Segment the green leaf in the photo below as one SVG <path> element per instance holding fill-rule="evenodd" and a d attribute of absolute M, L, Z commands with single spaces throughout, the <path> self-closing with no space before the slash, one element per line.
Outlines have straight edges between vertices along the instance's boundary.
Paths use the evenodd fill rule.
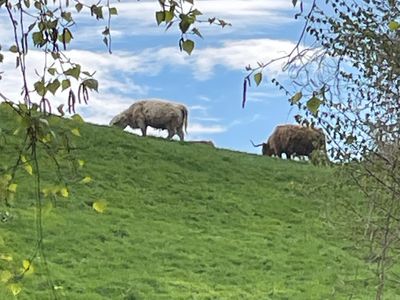
<path fill-rule="evenodd" d="M 71 129 L 71 133 L 76 136 L 81 137 L 80 132 L 78 128 L 73 128 L 75 129 Z"/>
<path fill-rule="evenodd" d="M 31 7 L 30 6 L 30 1 L 28 0 L 24 0 L 24 3 L 27 8 Z"/>
<path fill-rule="evenodd" d="M 174 13 L 170 11 L 165 11 L 165 15 L 164 20 L 167 24 L 168 23 L 174 18 Z"/>
<path fill-rule="evenodd" d="M 301 99 L 303 95 L 302 96 L 302 92 L 297 92 L 296 94 L 292 96 L 290 100 L 291 100 L 291 103 L 294 104 L 298 103 L 300 99 Z"/>
<path fill-rule="evenodd" d="M 80 75 L 80 69 L 81 69 L 80 65 L 76 65 L 75 67 L 71 68 L 64 72 L 64 75 L 69 76 L 71 76 L 78 80 Z"/>
<path fill-rule="evenodd" d="M 49 22 L 47 22 L 47 27 L 52 29 L 56 29 L 58 25 L 58 21 L 56 18 L 56 20 Z"/>
<path fill-rule="evenodd" d="M 67 188 L 65 187 L 63 187 L 58 191 L 61 196 L 65 198 L 68 198 L 69 196 L 69 192 Z"/>
<path fill-rule="evenodd" d="M 6 261 L 13 261 L 13 257 L 10 255 L 4 254 L 0 254 L 0 259 Z"/>
<path fill-rule="evenodd" d="M 6 283 L 11 279 L 12 279 L 14 275 L 9 271 L 7 270 L 3 271 L 1 271 L 0 274 L 0 282 Z"/>
<path fill-rule="evenodd" d="M 71 12 L 65 12 L 65 11 L 61 13 L 61 17 L 68 22 L 72 22 L 73 21 Z"/>
<path fill-rule="evenodd" d="M 11 283 L 8 287 L 15 298 L 22 290 L 22 285 L 18 283 L 13 283 L 12 285 Z"/>
<path fill-rule="evenodd" d="M 75 6 L 76 9 L 78 13 L 82 10 L 83 6 L 81 3 L 77 3 Z"/>
<path fill-rule="evenodd" d="M 56 68 L 50 68 L 47 70 L 48 72 L 49 73 L 54 76 L 54 75 L 56 72 L 57 71 Z"/>
<path fill-rule="evenodd" d="M 157 11 L 156 13 L 156 17 L 157 25 L 160 25 L 165 19 L 165 15 L 164 11 Z"/>
<path fill-rule="evenodd" d="M 104 35 L 109 35 L 110 33 L 110 31 L 108 27 L 105 27 L 105 30 L 101 33 Z"/>
<path fill-rule="evenodd" d="M 186 39 L 188 40 L 183 41 L 182 44 L 182 49 L 190 55 L 194 48 L 195 44 L 192 40 Z"/>
<path fill-rule="evenodd" d="M 34 271 L 34 267 L 32 266 L 32 262 L 29 260 L 26 259 L 22 261 L 22 265 L 24 274 L 27 275 L 32 274 Z"/>
<path fill-rule="evenodd" d="M 37 10 L 41 10 L 42 6 L 41 2 L 40 1 L 36 1 L 34 2 L 34 6 Z"/>
<path fill-rule="evenodd" d="M 28 34 L 36 25 L 36 22 L 33 23 L 28 26 L 28 32 L 27 30 Z"/>
<path fill-rule="evenodd" d="M 63 31 L 63 33 L 59 35 L 59 41 L 65 44 L 71 43 L 70 42 L 73 38 L 71 31 L 67 28 L 64 28 Z"/>
<path fill-rule="evenodd" d="M 92 90 L 98 91 L 98 81 L 94 79 L 87 79 L 83 81 L 83 84 L 88 88 Z"/>
<path fill-rule="evenodd" d="M 202 12 L 197 9 L 193 9 L 195 10 L 191 11 L 191 13 L 193 16 L 197 16 L 202 15 Z"/>
<path fill-rule="evenodd" d="M 255 81 L 257 86 L 261 83 L 262 79 L 262 73 L 260 72 L 255 74 L 254 75 L 254 81 Z"/>
<path fill-rule="evenodd" d="M 14 136 L 18 135 L 21 130 L 21 127 L 18 127 L 13 133 Z"/>
<path fill-rule="evenodd" d="M 400 24 L 399 23 L 395 21 L 390 21 L 388 25 L 390 30 L 394 31 L 398 29 L 400 26 Z"/>
<path fill-rule="evenodd" d="M 78 114 L 75 114 L 70 118 L 76 122 L 80 123 L 84 123 L 84 121 L 82 117 Z"/>
<path fill-rule="evenodd" d="M 14 45 L 10 47 L 9 50 L 9 51 L 13 53 L 17 53 L 18 51 L 18 49 L 16 45 Z"/>
<path fill-rule="evenodd" d="M 53 82 L 49 83 L 46 87 L 46 89 L 52 93 L 54 96 L 56 92 L 60 86 L 60 83 L 58 79 L 55 79 Z"/>
<path fill-rule="evenodd" d="M 117 8 L 113 7 L 109 8 L 109 14 L 112 15 L 118 15 L 118 13 Z"/>
<path fill-rule="evenodd" d="M 46 93 L 46 88 L 43 81 L 38 81 L 34 84 L 34 88 L 38 95 L 43 97 Z"/>
<path fill-rule="evenodd" d="M 190 18 L 186 17 L 184 17 L 179 24 L 179 27 L 182 33 L 186 33 L 190 26 L 193 22 L 190 22 Z"/>
<path fill-rule="evenodd" d="M 203 37 L 200 32 L 197 28 L 193 28 L 192 31 L 193 33 L 201 38 L 203 38 Z"/>
<path fill-rule="evenodd" d="M 34 32 L 32 35 L 33 42 L 35 46 L 42 46 L 44 42 L 43 36 L 42 32 L 38 31 L 40 32 Z"/>
<path fill-rule="evenodd" d="M 102 6 L 92 5 L 91 8 L 91 14 L 96 16 L 96 19 L 103 19 L 103 13 L 102 8 L 103 8 Z"/>
<path fill-rule="evenodd" d="M 54 60 L 60 59 L 60 53 L 58 52 L 51 52 L 51 55 Z"/>
<path fill-rule="evenodd" d="M 7 189 L 9 192 L 16 193 L 17 187 L 18 185 L 15 183 L 13 183 L 9 185 Z"/>
<path fill-rule="evenodd" d="M 356 138 L 355 137 L 350 135 L 351 136 L 348 136 L 346 137 L 345 144 L 349 145 L 352 144 L 355 140 L 356 142 Z"/>
<path fill-rule="evenodd" d="M 33 175 L 33 169 L 32 167 L 29 163 L 25 163 L 23 167 L 25 170 L 29 175 Z"/>
<path fill-rule="evenodd" d="M 107 206 L 107 204 L 104 200 L 101 200 L 93 202 L 92 206 L 95 211 L 99 213 L 103 213 L 105 210 Z"/>
<path fill-rule="evenodd" d="M 314 96 L 315 97 L 313 97 L 307 101 L 306 105 L 309 110 L 313 115 L 317 115 L 320 105 L 324 102 L 320 100 L 320 99 Z"/>
<path fill-rule="evenodd" d="M 62 85 L 62 91 L 63 91 L 71 86 L 70 80 L 68 79 L 64 79 L 66 80 L 62 80 L 61 87 Z"/>
<path fill-rule="evenodd" d="M 103 39 L 103 43 L 108 47 L 109 44 L 108 41 L 107 37 L 104 37 Z"/>
<path fill-rule="evenodd" d="M 0 63 L 2 63 L 4 59 L 4 55 L 0 53 Z"/>
<path fill-rule="evenodd" d="M 91 182 L 92 182 L 92 178 L 90 176 L 86 176 L 79 182 L 82 184 L 87 184 Z"/>

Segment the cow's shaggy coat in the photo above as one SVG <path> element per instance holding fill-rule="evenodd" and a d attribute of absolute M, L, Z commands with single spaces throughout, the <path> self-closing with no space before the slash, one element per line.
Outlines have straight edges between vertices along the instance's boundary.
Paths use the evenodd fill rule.
<path fill-rule="evenodd" d="M 114 125 L 123 129 L 129 126 L 134 129 L 140 128 L 143 136 L 146 136 L 147 127 L 150 126 L 157 129 L 164 129 L 168 130 L 168 139 L 171 139 L 176 133 L 182 142 L 184 139 L 183 127 L 187 131 L 188 112 L 187 108 L 182 104 L 154 99 L 149 100 L 142 100 L 134 103 L 126 110 L 116 116 L 110 121 L 110 125 Z"/>
<path fill-rule="evenodd" d="M 310 158 L 311 153 L 315 150 L 325 150 L 325 136 L 321 129 L 288 124 L 289 125 L 281 125 L 277 126 L 267 142 L 255 146 L 262 146 L 262 151 L 263 155 L 272 156 L 277 156 L 281 158 L 284 152 L 289 160 L 292 155 L 301 156 L 307 156 Z"/>

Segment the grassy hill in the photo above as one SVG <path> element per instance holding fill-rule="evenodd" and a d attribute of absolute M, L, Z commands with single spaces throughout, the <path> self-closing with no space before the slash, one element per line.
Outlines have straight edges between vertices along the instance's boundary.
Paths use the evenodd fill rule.
<path fill-rule="evenodd" d="M 46 198 L 43 204 L 44 246 L 53 280 L 61 299 L 255 299 L 351 299 L 373 299 L 374 275 L 369 266 L 354 251 L 353 243 L 346 237 L 351 235 L 351 222 L 339 230 L 330 224 L 342 213 L 336 203 L 337 196 L 357 199 L 358 195 L 351 187 L 342 188 L 340 194 L 333 188 L 337 181 L 333 169 L 316 167 L 304 162 L 287 161 L 213 148 L 206 145 L 183 143 L 156 138 L 143 138 L 112 128 L 87 124 L 79 124 L 81 138 L 76 138 L 76 145 L 80 150 L 74 151 L 76 157 L 86 162 L 76 175 L 65 164 L 64 179 L 68 184 L 69 197 Z M 31 177 L 22 170 L 17 175 L 18 193 L 10 208 L 0 203 L 0 213 L 4 218 L 0 225 L 0 280 L 7 270 L 15 272 L 21 268 L 23 260 L 31 256 L 35 247 L 35 185 Z M 16 299 L 50 299 L 51 295 L 47 288 L 47 278 L 39 258 L 33 262 L 34 272 L 25 276 L 20 283 L 22 288 Z M 18 145 L 18 136 L 11 136 L 17 125 L 3 107 L 0 111 L 0 127 L 6 132 L 8 145 Z M 56 184 L 54 164 L 41 153 L 44 187 Z M 0 149 L 0 170 L 10 166 L 16 159 L 16 148 L 8 146 Z M 107 201 L 107 207 L 102 215 L 87 204 L 99 200 Z M 55 118 L 50 122 L 65 128 L 78 127 L 74 122 Z M 0 299 L 9 299 L 13 297 L 5 283 L 0 283 Z M 400 299 L 400 290 L 392 289 L 387 293 L 388 299 Z M 86 175 L 94 180 L 88 184 L 78 183 Z"/>

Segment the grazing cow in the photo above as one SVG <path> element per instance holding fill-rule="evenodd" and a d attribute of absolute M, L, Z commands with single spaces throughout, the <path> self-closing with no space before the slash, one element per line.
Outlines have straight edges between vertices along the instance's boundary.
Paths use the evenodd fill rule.
<path fill-rule="evenodd" d="M 271 156 L 275 155 L 281 158 L 284 152 L 289 160 L 292 155 L 303 156 L 307 156 L 310 158 L 311 153 L 315 150 L 325 150 L 325 135 L 321 129 L 288 124 L 288 125 L 278 125 L 266 143 L 256 145 L 253 143 L 254 147 L 263 146 L 262 151 L 263 155 Z"/>
<path fill-rule="evenodd" d="M 213 142 L 211 141 L 205 141 L 201 140 L 199 141 L 190 141 L 190 143 L 205 144 L 215 148 L 215 146 Z"/>
<path fill-rule="evenodd" d="M 168 130 L 168 135 L 167 139 L 171 139 L 177 133 L 182 142 L 184 139 L 183 126 L 187 132 L 188 109 L 182 104 L 153 99 L 142 100 L 134 103 L 127 109 L 113 118 L 110 122 L 110 126 L 114 125 L 123 129 L 129 126 L 134 129 L 140 128 L 143 136 L 146 136 L 146 131 L 148 126 L 159 129 L 164 129 Z"/>

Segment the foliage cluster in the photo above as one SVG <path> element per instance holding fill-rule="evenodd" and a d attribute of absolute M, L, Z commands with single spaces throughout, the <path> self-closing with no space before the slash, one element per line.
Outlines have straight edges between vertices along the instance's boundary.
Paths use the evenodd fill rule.
<path fill-rule="evenodd" d="M 291 98 L 291 103 L 302 109 L 311 123 L 317 123 L 329 134 L 331 143 L 330 154 L 336 160 L 343 162 L 362 161 L 351 165 L 350 172 L 365 195 L 364 209 L 358 210 L 352 205 L 360 227 L 366 228 L 364 242 L 370 244 L 371 251 L 370 255 L 376 263 L 379 282 L 375 299 L 383 299 L 385 284 L 398 278 L 399 274 L 392 270 L 399 253 L 399 227 L 400 221 L 397 216 L 400 209 L 400 179 L 398 170 L 400 134 L 399 84 L 400 30 L 400 9 L 397 1 L 385 0 L 364 0 L 352 1 L 332 0 L 324 2 L 313 0 L 309 13 L 305 17 L 304 34 L 314 39 L 314 44 L 300 51 L 289 60 L 286 67 L 291 77 L 291 85 L 297 91 Z"/>
<path fill-rule="evenodd" d="M 161 7 L 161 10 L 155 13 L 156 20 L 158 25 L 165 23 L 167 31 L 174 23 L 178 23 L 178 27 L 181 33 L 181 37 L 179 40 L 179 46 L 181 51 L 185 51 L 190 55 L 195 47 L 195 43 L 192 39 L 188 39 L 188 35 L 193 35 L 202 38 L 203 37 L 198 27 L 195 27 L 197 23 L 206 22 L 210 24 L 214 24 L 223 27 L 232 25 L 221 19 L 217 19 L 216 17 L 211 17 L 206 20 L 198 19 L 203 13 L 194 7 L 194 0 L 181 0 L 177 1 L 173 0 L 158 0 Z M 188 6 L 184 4 L 190 4 Z"/>
<path fill-rule="evenodd" d="M 329 136 L 330 156 L 337 162 L 350 163 L 347 170 L 355 180 L 365 195 L 363 208 L 352 205 L 352 210 L 360 227 L 366 228 L 363 241 L 368 243 L 377 266 L 377 276 L 381 283 L 377 286 L 376 299 L 383 299 L 385 284 L 393 280 L 398 280 L 399 274 L 390 271 L 398 257 L 400 220 L 397 216 L 400 210 L 400 179 L 398 170 L 400 137 L 399 81 L 400 33 L 400 9 L 398 1 L 386 0 L 357 0 L 353 1 L 333 0 L 311 0 L 307 1 L 293 1 L 293 6 L 300 6 L 300 11 L 295 17 L 304 19 L 304 26 L 297 44 L 288 54 L 265 63 L 259 62 L 257 67 L 246 67 L 249 72 L 244 81 L 243 106 L 246 101 L 246 90 L 252 80 L 259 85 L 263 79 L 262 72 L 270 64 L 285 58 L 286 62 L 284 69 L 290 76 L 289 82 L 278 82 L 275 78 L 271 81 L 288 96 L 291 104 L 297 106 L 303 114 L 302 122 L 322 127 Z M 351 162 L 363 160 L 361 164 Z M 306 11 L 302 5 L 308 6 Z"/>

